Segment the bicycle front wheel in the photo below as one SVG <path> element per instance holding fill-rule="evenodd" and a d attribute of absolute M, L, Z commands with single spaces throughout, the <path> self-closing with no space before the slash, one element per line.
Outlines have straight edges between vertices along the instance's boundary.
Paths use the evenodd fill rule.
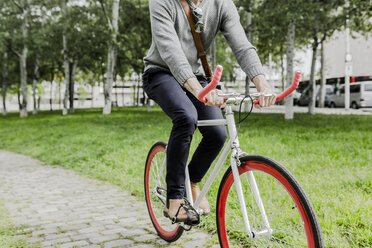
<path fill-rule="evenodd" d="M 184 230 L 183 228 L 176 224 L 172 224 L 171 220 L 163 216 L 163 211 L 166 199 L 166 184 L 165 180 L 166 170 L 166 157 L 165 153 L 166 149 L 166 143 L 162 142 L 156 142 L 152 147 L 149 152 L 147 157 L 144 178 L 145 191 L 145 195 L 148 211 L 152 222 L 159 236 L 163 239 L 168 242 L 172 242 L 177 240 L 182 234 Z"/>
<path fill-rule="evenodd" d="M 244 198 L 252 233 L 248 235 L 244 223 L 237 193 L 231 168 L 227 170 L 220 185 L 217 201 L 217 223 L 219 240 L 222 247 L 323 247 L 321 229 L 314 209 L 307 195 L 298 182 L 290 172 L 277 162 L 266 157 L 260 156 L 247 156 L 240 159 L 242 164 L 238 168 L 243 191 Z M 269 227 L 265 222 L 251 187 L 252 181 L 248 179 L 248 174 L 253 173 L 256 182 L 269 225 Z"/>

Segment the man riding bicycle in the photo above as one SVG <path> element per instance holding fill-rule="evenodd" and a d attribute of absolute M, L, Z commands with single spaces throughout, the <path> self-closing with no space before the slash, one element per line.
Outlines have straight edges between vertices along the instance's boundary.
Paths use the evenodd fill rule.
<path fill-rule="evenodd" d="M 224 106 L 224 99 L 218 95 L 221 91 L 213 90 L 205 96 L 208 103 L 204 104 L 197 99 L 198 94 L 208 82 L 198 57 L 198 52 L 190 29 L 190 25 L 181 3 L 186 0 L 149 0 L 152 36 L 152 43 L 147 55 L 144 59 L 145 69 L 143 76 L 143 88 L 147 95 L 156 102 L 171 119 L 173 124 L 167 148 L 167 172 L 166 176 L 167 190 L 167 201 L 164 211 L 165 215 L 172 219 L 176 217 L 177 221 L 186 221 L 188 217 L 185 209 L 179 206 L 184 203 L 185 179 L 185 170 L 191 142 L 198 120 L 222 119 L 222 114 L 220 108 Z M 188 5 L 193 11 L 200 33 L 204 47 L 208 49 L 220 29 L 233 51 L 241 68 L 253 82 L 261 95 L 256 108 L 267 107 L 275 103 L 276 97 L 265 78 L 261 63 L 255 49 L 247 39 L 240 23 L 237 10 L 232 0 L 187 0 Z M 203 137 L 188 165 L 193 197 L 194 201 L 200 193 L 198 185 L 223 146 L 227 136 L 225 127 L 221 126 L 198 127 Z M 199 207 L 203 210 L 203 214 L 209 214 L 210 210 L 208 201 L 205 197 Z"/>

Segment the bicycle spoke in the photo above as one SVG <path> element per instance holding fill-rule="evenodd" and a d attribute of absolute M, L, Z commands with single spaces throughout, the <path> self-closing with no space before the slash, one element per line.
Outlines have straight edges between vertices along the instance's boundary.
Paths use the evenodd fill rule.
<path fill-rule="evenodd" d="M 273 239 L 278 241 L 279 242 L 284 243 L 288 245 L 290 245 L 290 247 L 307 247 L 305 246 L 301 246 L 291 243 L 289 243 L 283 240 L 275 238 L 274 236 Z"/>

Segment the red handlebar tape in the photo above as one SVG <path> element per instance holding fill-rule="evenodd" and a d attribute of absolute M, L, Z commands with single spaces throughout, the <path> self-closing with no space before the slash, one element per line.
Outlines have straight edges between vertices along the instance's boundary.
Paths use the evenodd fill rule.
<path fill-rule="evenodd" d="M 276 102 L 277 102 L 288 96 L 291 93 L 298 87 L 301 75 L 301 72 L 297 71 L 296 70 L 292 84 L 285 90 L 278 95 L 277 94 Z M 259 103 L 259 100 L 256 100 L 252 103 L 257 104 Z"/>
<path fill-rule="evenodd" d="M 205 96 L 213 89 L 217 86 L 219 82 L 222 75 L 223 68 L 221 65 L 217 65 L 212 81 L 198 94 L 198 100 L 205 103 L 207 102 L 207 99 L 205 99 Z M 301 72 L 297 71 L 296 70 L 293 81 L 290 87 L 289 87 L 277 96 L 276 101 L 280 101 L 291 93 L 298 87 L 301 75 Z M 256 100 L 252 103 L 257 104 L 260 102 Z"/>
<path fill-rule="evenodd" d="M 223 68 L 221 65 L 217 65 L 216 70 L 215 68 L 215 73 L 214 73 L 212 81 L 198 94 L 198 100 L 205 103 L 207 102 L 207 99 L 205 97 L 209 92 L 217 86 L 221 78 L 222 74 Z"/>

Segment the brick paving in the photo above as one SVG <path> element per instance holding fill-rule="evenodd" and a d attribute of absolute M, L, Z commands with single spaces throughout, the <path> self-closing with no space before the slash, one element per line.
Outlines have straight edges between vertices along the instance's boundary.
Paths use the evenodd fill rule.
<path fill-rule="evenodd" d="M 72 171 L 57 167 L 44 165 L 39 161 L 29 157 L 6 151 L 0 151 L 0 200 L 8 211 L 11 220 L 19 229 L 19 237 L 25 239 L 38 247 L 58 247 L 62 248 L 75 247 L 101 247 L 105 248 L 120 247 L 185 247 L 189 248 L 196 247 L 220 247 L 216 243 L 216 237 L 196 229 L 186 233 L 176 242 L 169 244 L 158 237 L 155 232 L 147 213 L 146 204 L 118 187 L 101 181 L 87 178 Z"/>

